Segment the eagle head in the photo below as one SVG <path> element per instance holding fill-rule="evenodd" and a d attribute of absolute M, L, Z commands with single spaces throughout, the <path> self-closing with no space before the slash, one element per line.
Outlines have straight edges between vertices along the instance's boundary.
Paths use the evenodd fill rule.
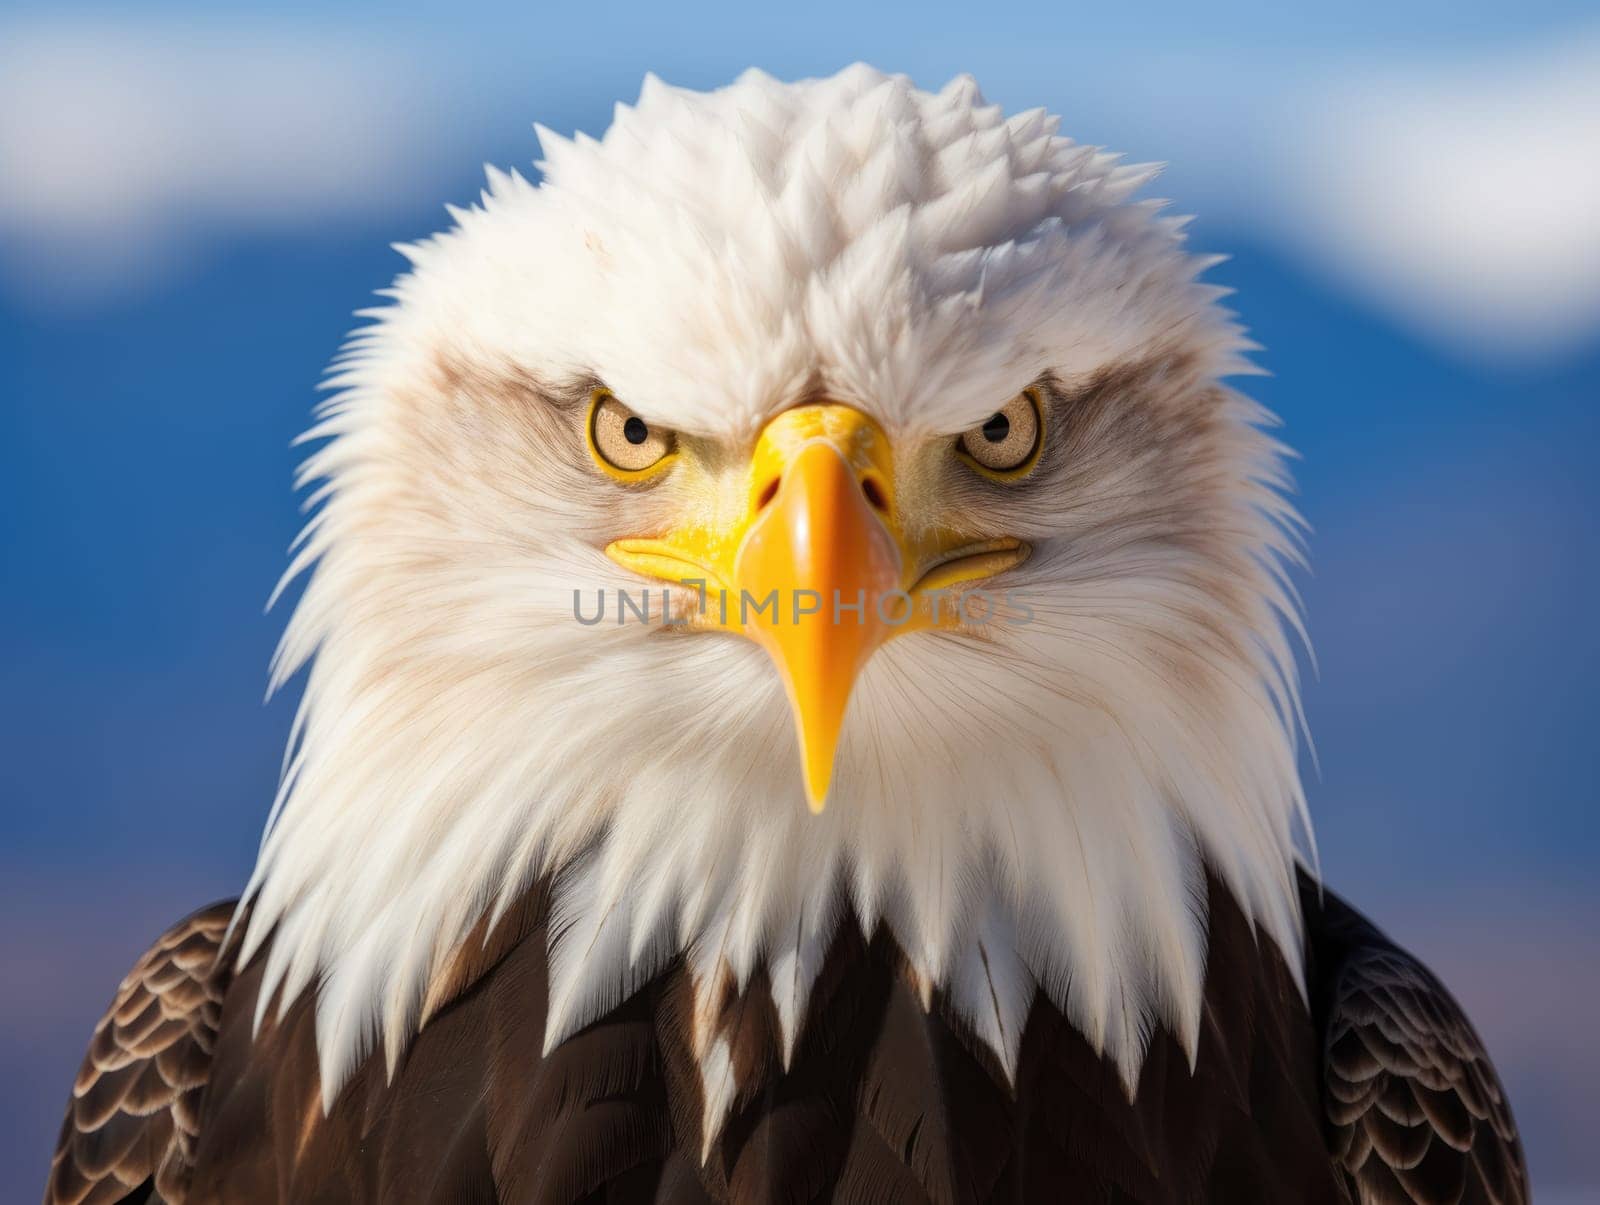
<path fill-rule="evenodd" d="M 1249 347 L 1174 219 L 1135 194 L 1155 173 L 1064 137 L 1043 110 L 1007 117 L 963 77 L 935 94 L 859 65 L 830 78 L 786 84 L 754 71 L 709 94 L 647 83 L 599 140 L 542 134 L 542 181 L 499 173 L 449 231 L 403 250 L 411 266 L 336 364 L 302 480 L 321 484 L 289 577 L 310 573 L 274 665 L 274 685 L 310 665 L 285 775 L 251 888 L 250 944 L 272 935 L 265 1000 L 289 1001 L 315 983 L 324 1094 L 378 1041 L 396 1058 L 460 945 L 540 883 L 553 900 L 546 1044 L 555 1044 L 675 958 L 686 958 L 705 997 L 765 973 L 788 1055 L 823 955 L 841 924 L 888 930 L 927 1001 L 937 988 L 1009 1068 L 1029 1001 L 1043 990 L 1132 1078 L 1156 1021 L 1193 1048 L 1201 1004 L 1206 873 L 1215 873 L 1269 938 L 1296 943 L 1295 611 L 1282 566 L 1298 554 L 1281 457 L 1258 408 L 1226 384 Z M 695 1050 L 713 1066 L 719 1037 L 698 1013 Z"/>

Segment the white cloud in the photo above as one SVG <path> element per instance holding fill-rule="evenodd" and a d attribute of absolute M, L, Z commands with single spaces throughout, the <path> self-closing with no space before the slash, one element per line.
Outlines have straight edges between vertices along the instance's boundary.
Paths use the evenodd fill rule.
<path fill-rule="evenodd" d="M 1556 352 L 1600 332 L 1600 38 L 1537 51 L 1433 68 L 1350 73 L 1313 94 L 1283 135 L 1280 234 L 1296 241 L 1328 270 L 1417 328 L 1472 352 L 1512 357 Z M 1293 215 L 1303 227 L 1282 222 Z"/>
<path fill-rule="evenodd" d="M 189 32 L 151 25 L 121 27 L 100 22 L 12 27 L 0 33 L 0 245 L 11 284 L 33 299 L 54 300 L 138 284 L 192 255 L 217 234 L 366 214 L 414 196 L 439 137 L 427 120 L 427 77 L 399 47 L 305 31 L 296 36 L 273 28 Z"/>
<path fill-rule="evenodd" d="M 1560 354 L 1600 336 L 1600 30 L 1556 42 L 1464 52 L 1417 51 L 1327 56 L 1310 47 L 1107 57 L 1053 88 L 1069 128 L 1172 163 L 1157 189 L 1204 218 L 1213 235 L 1236 232 L 1283 250 L 1423 337 L 1470 358 L 1514 361 Z M 1006 83 L 1008 101 L 1039 87 L 1046 66 L 1035 62 L 1025 79 Z"/>
<path fill-rule="evenodd" d="M 975 45 L 956 56 L 1012 106 L 1048 103 L 1066 114 L 1068 131 L 1174 161 L 1165 185 L 1184 210 L 1203 214 L 1212 230 L 1243 229 L 1288 252 L 1423 336 L 1468 355 L 1508 359 L 1555 355 L 1600 335 L 1600 34 L 1561 45 L 1497 50 L 1477 58 L 1328 58 L 1313 46 L 1099 54 L 1063 75 L 1056 45 Z M 553 100 L 601 125 L 614 87 L 652 65 L 673 76 L 684 47 L 614 47 L 603 76 L 568 52 L 543 63 L 517 37 L 431 44 L 412 31 L 405 40 L 385 40 L 377 27 L 328 31 L 298 21 L 189 30 L 169 22 L 118 26 L 101 18 L 0 28 L 0 283 L 36 301 L 102 295 L 107 289 L 148 287 L 152 274 L 186 262 L 226 235 L 383 215 L 384 209 L 447 200 L 443 181 L 459 177 L 489 118 L 500 131 L 544 115 Z M 587 18 L 575 16 L 562 44 L 588 47 Z M 546 100 L 529 102 L 530 77 Z"/>

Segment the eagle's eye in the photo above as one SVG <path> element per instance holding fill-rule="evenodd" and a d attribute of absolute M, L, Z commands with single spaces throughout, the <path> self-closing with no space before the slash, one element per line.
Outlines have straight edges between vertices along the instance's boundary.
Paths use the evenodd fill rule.
<path fill-rule="evenodd" d="M 1010 479 L 1024 475 L 1036 462 L 1041 445 L 1042 424 L 1037 392 L 1031 389 L 1019 394 L 981 424 L 964 433 L 959 440 L 959 451 L 970 463 L 989 476 Z"/>
<path fill-rule="evenodd" d="M 592 394 L 589 422 L 589 445 L 598 464 L 614 476 L 631 481 L 662 465 L 673 451 L 674 439 L 671 432 L 652 427 L 603 388 Z"/>

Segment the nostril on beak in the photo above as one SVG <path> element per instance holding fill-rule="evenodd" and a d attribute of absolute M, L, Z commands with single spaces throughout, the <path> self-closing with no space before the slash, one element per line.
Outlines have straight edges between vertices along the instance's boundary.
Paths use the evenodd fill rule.
<path fill-rule="evenodd" d="M 766 509 L 776 496 L 781 484 L 781 475 L 775 475 L 770 479 L 757 496 L 755 509 L 757 513 Z"/>
<path fill-rule="evenodd" d="M 875 476 L 869 475 L 862 478 L 861 483 L 861 490 L 869 505 L 880 513 L 887 514 L 888 510 L 888 504 L 881 485 Z"/>

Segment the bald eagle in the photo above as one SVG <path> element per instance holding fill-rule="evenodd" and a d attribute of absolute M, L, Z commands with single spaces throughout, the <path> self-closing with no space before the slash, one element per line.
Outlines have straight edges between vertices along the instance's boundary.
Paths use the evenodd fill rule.
<path fill-rule="evenodd" d="M 76 1079 L 45 1196 L 53 1202 L 621 1202 L 642 1201 L 1525 1202 L 1527 1174 L 1508 1103 L 1477 1035 L 1438 980 L 1317 882 L 1298 768 L 1297 605 L 1285 575 L 1302 546 L 1269 416 L 1231 386 L 1251 346 L 1162 204 L 1135 196 L 1154 171 L 1065 138 L 1043 110 L 1006 117 L 962 77 L 934 95 L 860 65 L 830 78 L 786 84 L 754 71 L 709 94 L 648 82 L 599 141 L 541 133 L 542 182 L 492 171 L 482 202 L 406 253 L 411 267 L 336 363 L 300 482 L 317 486 L 286 580 L 309 575 L 272 668 L 273 687 L 309 669 L 280 788 L 242 898 L 199 911 L 162 936 L 123 982 Z"/>

